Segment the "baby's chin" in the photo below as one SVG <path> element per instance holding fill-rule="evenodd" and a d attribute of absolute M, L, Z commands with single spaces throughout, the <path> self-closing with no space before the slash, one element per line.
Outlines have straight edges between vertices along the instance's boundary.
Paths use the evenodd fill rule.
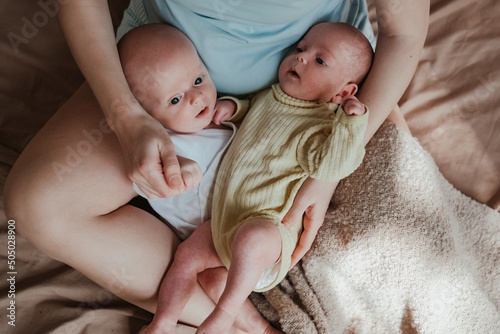
<path fill-rule="evenodd" d="M 192 133 L 200 131 L 206 128 L 211 124 L 211 120 L 207 120 L 209 121 L 199 122 L 197 122 L 196 126 L 194 126 L 189 130 L 191 131 L 186 131 L 186 133 Z"/>
<path fill-rule="evenodd" d="M 289 96 L 296 99 L 308 101 L 312 101 L 316 99 L 314 98 L 310 99 L 312 98 L 306 94 L 300 88 L 295 85 L 287 85 L 286 83 L 282 84 L 280 81 L 280 87 L 284 93 L 285 93 Z"/>
<path fill-rule="evenodd" d="M 310 87 L 306 87 L 306 90 L 302 85 L 295 83 L 287 83 L 286 80 L 283 84 L 280 80 L 280 87 L 282 91 L 291 97 L 299 100 L 308 101 L 317 101 L 322 100 L 320 101 L 330 102 L 330 100 L 328 92 L 320 92 L 319 89 L 310 89 Z"/>
<path fill-rule="evenodd" d="M 189 127 L 183 127 L 169 126 L 165 124 L 162 124 L 165 128 L 174 131 L 174 132 L 186 134 L 193 133 L 197 132 L 207 127 L 211 122 L 211 120 L 207 121 L 204 120 L 202 121 L 198 119 L 194 119 L 192 123 Z"/>

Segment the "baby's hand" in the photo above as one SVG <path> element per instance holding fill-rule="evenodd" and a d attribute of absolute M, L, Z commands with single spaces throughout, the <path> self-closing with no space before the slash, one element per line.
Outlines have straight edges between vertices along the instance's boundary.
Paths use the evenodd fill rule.
<path fill-rule="evenodd" d="M 203 175 L 202 170 L 196 162 L 192 160 L 178 155 L 177 157 L 179 162 L 181 172 L 181 176 L 183 180 L 184 184 L 186 188 L 186 191 L 197 186 L 201 182 Z"/>
<path fill-rule="evenodd" d="M 235 102 L 231 100 L 221 100 L 216 102 L 214 115 L 212 120 L 215 124 L 219 125 L 223 122 L 227 120 L 233 115 L 236 110 L 237 107 Z"/>
<path fill-rule="evenodd" d="M 350 116 L 355 115 L 363 115 L 366 111 L 364 104 L 361 103 L 356 97 L 351 95 L 348 95 L 344 97 L 342 102 L 342 106 L 346 114 Z"/>

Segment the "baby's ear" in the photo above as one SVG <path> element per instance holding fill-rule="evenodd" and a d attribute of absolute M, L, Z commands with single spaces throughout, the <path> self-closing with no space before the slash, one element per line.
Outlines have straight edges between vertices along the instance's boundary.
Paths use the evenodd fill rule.
<path fill-rule="evenodd" d="M 352 95 L 354 96 L 357 92 L 358 88 L 357 84 L 350 82 L 345 84 L 338 94 L 337 94 L 329 101 L 337 104 L 341 104 L 345 96 Z"/>

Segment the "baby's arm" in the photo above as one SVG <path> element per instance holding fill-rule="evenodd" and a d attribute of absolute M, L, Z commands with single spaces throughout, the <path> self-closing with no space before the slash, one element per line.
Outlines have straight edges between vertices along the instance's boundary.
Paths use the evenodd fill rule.
<path fill-rule="evenodd" d="M 368 117 L 368 112 L 365 112 L 365 108 L 361 103 L 363 114 L 359 116 L 350 116 L 344 111 L 342 107 L 339 107 L 336 113 L 332 115 L 332 123 L 328 124 L 323 123 L 309 128 L 302 134 L 298 144 L 297 153 L 298 162 L 306 173 L 311 177 L 320 181 L 333 182 L 338 181 L 352 173 L 360 164 L 364 155 L 363 136 L 366 128 Z M 351 104 L 351 112 L 357 114 L 359 105 L 356 104 L 360 102 L 355 99 L 350 99 L 349 104 Z"/>
<path fill-rule="evenodd" d="M 302 186 L 295 198 L 293 206 L 283 219 L 283 222 L 287 228 L 291 228 L 295 224 L 302 219 L 303 225 L 303 232 L 292 255 L 291 268 L 303 257 L 310 248 L 316 236 L 319 229 L 322 225 L 324 218 L 334 191 L 339 181 L 328 182 L 309 177 Z M 366 107 L 353 96 L 346 96 L 343 100 L 342 104 L 346 115 L 354 115 L 358 116 L 366 114 Z M 361 141 L 364 130 L 353 137 L 358 137 L 359 145 L 363 145 Z M 325 140 L 329 139 L 326 136 L 320 135 Z M 316 147 L 322 152 L 321 145 Z M 337 111 L 342 113 L 342 108 Z M 322 156 L 324 159 L 329 157 Z M 360 118 L 366 118 L 365 115 Z M 329 138 L 333 135 L 332 133 Z"/>

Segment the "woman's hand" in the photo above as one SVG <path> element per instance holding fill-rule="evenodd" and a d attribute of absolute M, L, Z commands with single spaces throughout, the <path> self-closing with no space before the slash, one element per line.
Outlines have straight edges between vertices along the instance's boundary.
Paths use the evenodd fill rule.
<path fill-rule="evenodd" d="M 149 199 L 162 198 L 167 198 L 184 192 L 199 183 L 201 171 L 192 165 L 192 160 L 182 158 L 180 165 L 173 145 L 164 127 L 155 119 L 144 111 L 122 120 L 119 125 L 115 125 L 115 132 L 119 139 L 129 177 L 144 193 Z"/>
<path fill-rule="evenodd" d="M 182 175 L 173 144 L 163 126 L 143 109 L 133 95 L 126 81 L 119 58 L 111 18 L 106 0 L 89 0 L 85 1 L 68 1 L 61 5 L 58 18 L 73 55 L 99 102 L 106 120 L 119 139 L 129 177 L 144 193 L 149 198 L 162 198 L 169 197 L 185 191 L 193 182 L 191 174 L 186 172 Z"/>
<path fill-rule="evenodd" d="M 315 239 L 316 235 L 324 220 L 325 214 L 338 182 L 322 182 L 309 177 L 301 187 L 290 210 L 283 219 L 283 224 L 288 228 L 299 222 L 303 221 L 303 231 L 292 255 L 291 268 L 307 253 Z"/>

